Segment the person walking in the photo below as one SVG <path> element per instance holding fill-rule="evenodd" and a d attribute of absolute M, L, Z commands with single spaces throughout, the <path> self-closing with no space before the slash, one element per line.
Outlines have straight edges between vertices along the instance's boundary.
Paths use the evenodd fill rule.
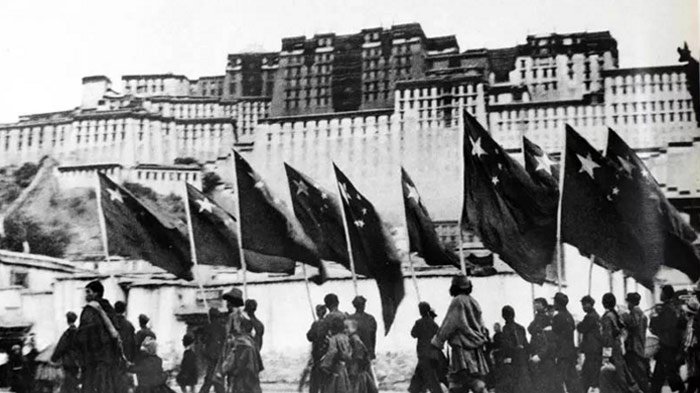
<path fill-rule="evenodd" d="M 545 298 L 536 298 L 533 303 L 535 311 L 535 317 L 532 323 L 528 326 L 528 330 L 531 335 L 531 339 L 529 351 L 530 355 L 530 367 L 534 388 L 533 392 L 552 393 L 564 393 L 563 385 L 557 374 L 556 365 L 556 340 L 552 330 L 551 321 L 554 314 L 554 307 L 548 304 Z"/>
<path fill-rule="evenodd" d="M 451 350 L 449 374 L 450 389 L 456 392 L 466 392 L 470 390 L 474 393 L 480 393 L 485 392 L 485 384 L 484 380 L 489 371 L 484 349 L 487 339 L 482 318 L 482 312 L 478 302 L 471 296 L 472 290 L 472 283 L 465 275 L 454 276 L 448 293 L 453 297 L 442 324 L 435 336 L 430 342 L 441 351 L 446 341 L 450 344 Z"/>
<path fill-rule="evenodd" d="M 500 384 L 501 388 L 497 393 L 528 393 L 532 391 L 532 383 L 528 368 L 528 360 L 527 351 L 528 343 L 525 328 L 515 322 L 515 311 L 511 306 L 507 305 L 502 308 L 502 316 L 505 322 L 502 331 L 500 342 L 500 347 L 502 362 L 504 382 Z"/>
<path fill-rule="evenodd" d="M 620 318 L 615 308 L 617 302 L 613 293 L 606 293 L 603 297 L 603 305 L 605 312 L 600 321 L 600 334 L 603 346 L 603 367 L 600 373 L 600 393 L 642 393 L 627 367 L 622 352 L 622 341 L 620 338 L 623 328 Z"/>
<path fill-rule="evenodd" d="M 80 356 L 78 348 L 77 335 L 77 328 L 75 324 L 77 319 L 77 315 L 71 311 L 66 313 L 66 320 L 68 327 L 59 340 L 51 357 L 51 361 L 56 363 L 60 361 L 64 376 L 60 391 L 62 393 L 79 393 L 79 370 L 80 366 L 79 359 Z"/>
<path fill-rule="evenodd" d="M 672 286 L 666 285 L 662 287 L 660 298 L 662 303 L 655 307 L 655 311 L 650 320 L 649 327 L 650 332 L 659 338 L 659 349 L 655 356 L 656 363 L 652 374 L 650 392 L 655 393 L 660 393 L 663 385 L 667 381 L 672 391 L 685 392 L 685 387 L 679 373 L 680 366 L 683 362 L 682 353 L 682 337 L 686 327 L 686 320 L 684 314 L 674 305 L 675 292 Z"/>
<path fill-rule="evenodd" d="M 352 355 L 352 348 L 348 337 L 345 333 L 344 319 L 337 316 L 327 316 L 324 325 L 328 326 L 330 335 L 325 353 L 321 359 L 320 368 L 322 372 L 322 377 L 320 393 L 352 393 L 352 389 L 347 370 L 347 365 L 351 359 Z"/>
<path fill-rule="evenodd" d="M 353 299 L 352 304 L 356 311 L 351 315 L 349 317 L 357 322 L 357 333 L 360 338 L 369 352 L 370 359 L 374 360 L 376 357 L 375 349 L 376 345 L 377 323 L 374 317 L 365 311 L 366 303 L 366 298 L 362 296 L 357 296 Z"/>
<path fill-rule="evenodd" d="M 650 388 L 649 383 L 649 362 L 645 355 L 646 335 L 648 324 L 648 319 L 641 308 L 639 307 L 641 296 L 635 292 L 627 293 L 626 300 L 629 311 L 620 316 L 627 332 L 624 344 L 625 350 L 624 357 L 628 368 L 639 387 L 644 393 L 648 393 Z"/>
<path fill-rule="evenodd" d="M 196 356 L 193 347 L 195 340 L 191 334 L 185 334 L 182 339 L 183 348 L 185 348 L 182 359 L 179 372 L 176 378 L 176 381 L 180 387 L 182 393 L 195 393 L 195 387 L 198 381 L 198 369 Z"/>
<path fill-rule="evenodd" d="M 587 295 L 581 299 L 581 304 L 585 315 L 582 321 L 577 324 L 576 329 L 581 336 L 581 341 L 579 346 L 579 350 L 584 356 L 584 361 L 581 371 L 581 385 L 584 392 L 588 392 L 592 388 L 598 388 L 599 384 L 600 370 L 602 363 L 602 349 L 600 325 L 600 317 L 595 308 L 595 301 L 591 296 Z"/>
<path fill-rule="evenodd" d="M 308 341 L 311 342 L 311 359 L 305 370 L 308 369 L 309 375 L 309 393 L 318 393 L 321 381 L 320 362 L 325 350 L 326 341 L 326 337 L 323 333 L 323 321 L 326 315 L 327 309 L 325 305 L 320 304 L 315 307 L 317 319 L 312 324 L 306 336 Z M 300 382 L 299 392 L 304 384 Z M 303 374 L 301 380 L 303 381 L 304 377 Z"/>
<path fill-rule="evenodd" d="M 211 307 L 209 311 L 209 322 L 205 326 L 202 333 L 204 344 L 204 350 L 203 357 L 205 364 L 205 374 L 203 383 L 198 393 L 208 393 L 213 385 L 216 393 L 224 393 L 225 389 L 224 382 L 221 376 L 217 376 L 217 367 L 221 358 L 226 340 L 226 331 L 221 321 L 222 318 L 219 309 Z"/>
<path fill-rule="evenodd" d="M 416 351 L 417 351 L 418 363 L 408 389 L 410 393 L 423 393 L 427 390 L 431 393 L 442 393 L 441 383 L 447 386 L 447 362 L 441 350 L 438 349 L 431 345 L 431 340 L 440 328 L 434 320 L 437 315 L 428 302 L 420 302 L 418 307 L 421 318 L 416 321 L 411 331 L 411 336 L 417 340 Z"/>
<path fill-rule="evenodd" d="M 577 351 L 574 342 L 575 322 L 567 307 L 569 301 L 568 296 L 563 293 L 559 292 L 554 295 L 554 308 L 556 312 L 552 319 L 552 331 L 555 339 L 556 357 L 556 367 L 559 380 L 563 383 L 568 393 L 582 393 L 581 385 L 576 368 L 577 358 Z"/>
<path fill-rule="evenodd" d="M 81 358 L 82 374 L 82 393 L 119 393 L 122 381 L 119 379 L 126 365 L 121 350 L 121 340 L 119 334 L 114 325 L 116 315 L 109 301 L 103 298 L 104 292 L 104 286 L 98 281 L 91 281 L 85 288 L 85 299 L 87 303 L 80 316 L 80 322 L 76 335 Z"/>

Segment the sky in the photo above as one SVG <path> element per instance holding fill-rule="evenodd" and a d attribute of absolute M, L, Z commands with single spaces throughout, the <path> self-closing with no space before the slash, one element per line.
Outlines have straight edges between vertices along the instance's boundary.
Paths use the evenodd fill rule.
<path fill-rule="evenodd" d="M 19 115 L 69 109 L 80 104 L 81 78 L 88 75 L 108 75 L 117 91 L 121 90 L 120 75 L 170 72 L 184 74 L 191 78 L 223 74 L 228 53 L 255 50 L 279 51 L 283 37 L 332 32 L 343 34 L 358 32 L 363 28 L 413 22 L 419 22 L 428 36 L 455 34 L 462 49 L 507 47 L 525 42 L 525 35 L 607 30 L 617 39 L 621 67 L 673 64 L 677 61 L 676 47 L 687 41 L 697 58 L 700 39 L 698 27 L 700 19 L 699 0 L 534 0 L 395 0 L 262 0 L 252 1 L 230 0 L 123 0 L 119 1 L 81 0 L 1 0 L 0 5 L 0 122 L 15 122 Z"/>

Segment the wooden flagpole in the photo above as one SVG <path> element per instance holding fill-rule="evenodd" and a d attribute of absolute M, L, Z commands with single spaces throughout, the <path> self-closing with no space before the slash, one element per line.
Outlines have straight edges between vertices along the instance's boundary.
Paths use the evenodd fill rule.
<path fill-rule="evenodd" d="M 105 259 L 106 262 L 109 262 L 109 253 L 107 232 L 106 225 L 102 203 L 102 190 L 101 183 L 98 172 L 96 170 L 95 174 L 96 182 L 96 198 L 98 210 L 98 219 L 100 227 L 101 235 L 101 239 L 103 247 Z"/>
<path fill-rule="evenodd" d="M 562 292 L 563 270 L 563 246 L 561 236 L 562 199 L 563 195 L 565 177 L 566 153 L 566 148 L 567 144 L 566 137 L 566 131 L 564 131 L 563 146 L 561 154 L 559 181 L 559 197 L 557 211 L 556 243 L 557 263 L 557 279 L 558 291 Z"/>
<path fill-rule="evenodd" d="M 460 165 L 462 170 L 462 201 L 463 209 L 459 216 L 458 225 L 459 254 L 460 264 L 460 268 L 462 275 L 467 276 L 466 264 L 465 259 L 463 248 L 462 221 L 464 210 L 464 205 L 465 197 L 464 193 L 465 183 L 465 171 L 464 142 L 465 133 L 464 126 L 464 114 L 462 111 L 459 123 L 461 131 L 460 138 L 460 150 L 462 157 Z"/>
<path fill-rule="evenodd" d="M 315 310 L 311 296 L 310 291 L 309 282 L 306 269 L 306 265 L 303 263 L 301 264 L 303 273 L 306 290 L 307 297 L 311 311 L 312 317 L 315 322 L 316 320 L 316 315 Z"/>
<path fill-rule="evenodd" d="M 421 302 L 421 298 L 419 290 L 418 285 L 417 279 L 414 267 L 414 263 L 409 249 L 408 255 L 410 271 L 411 271 L 412 280 L 416 294 L 416 295 L 418 302 Z"/>
<path fill-rule="evenodd" d="M 187 224 L 189 241 L 191 256 L 194 268 L 198 266 L 198 262 L 196 250 L 196 246 L 194 237 L 192 221 L 191 216 L 191 211 L 189 203 L 189 196 L 187 190 L 187 184 L 183 180 L 183 198 L 187 220 Z M 197 275 L 196 279 L 200 290 L 202 294 L 202 298 L 205 306 L 207 310 L 210 309 L 206 298 L 206 293 L 204 289 L 201 277 L 200 278 L 198 269 L 195 273 Z M 207 311 L 207 318 L 209 318 L 209 315 Z"/>
<path fill-rule="evenodd" d="M 590 297 L 592 290 L 592 277 L 594 265 L 595 257 L 593 254 L 590 259 L 590 263 L 588 275 L 588 294 Z"/>
<path fill-rule="evenodd" d="M 358 287 L 354 260 L 350 238 L 348 225 L 347 218 L 345 214 L 345 204 L 350 202 L 345 200 L 346 196 L 338 180 L 336 174 L 336 183 L 338 187 L 341 199 L 341 213 L 345 235 L 348 255 L 350 264 L 355 296 L 358 296 Z M 335 173 L 335 167 L 334 169 L 334 175 Z"/>
<path fill-rule="evenodd" d="M 239 257 L 241 264 L 243 279 L 244 295 L 244 299 L 247 300 L 248 298 L 247 285 L 247 268 L 242 242 L 242 221 L 240 203 L 240 194 L 238 184 L 238 176 L 236 168 L 236 163 L 235 150 L 232 150 L 231 156 L 233 159 L 233 164 L 235 179 L 235 190 L 237 223 L 238 235 L 238 239 Z"/>

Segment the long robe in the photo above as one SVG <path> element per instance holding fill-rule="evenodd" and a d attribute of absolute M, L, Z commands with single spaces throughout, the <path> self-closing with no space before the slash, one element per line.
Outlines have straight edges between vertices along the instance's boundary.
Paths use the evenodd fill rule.
<path fill-rule="evenodd" d="M 532 383 L 528 368 L 528 360 L 526 348 L 528 347 L 528 343 L 524 327 L 514 322 L 506 322 L 502 330 L 500 348 L 502 361 L 501 365 L 502 371 L 502 381 L 495 381 L 501 385 L 501 390 L 497 389 L 498 392 L 527 393 L 532 392 Z"/>
<path fill-rule="evenodd" d="M 110 333 L 99 312 L 94 308 L 88 305 L 83 310 L 80 317 L 80 323 L 77 334 L 77 338 L 81 359 L 81 364 L 83 368 L 82 393 L 114 393 L 119 392 L 121 383 L 120 378 L 122 373 L 116 371 L 124 369 L 120 363 L 117 343 Z M 114 325 L 115 314 L 113 308 L 107 300 L 101 299 L 97 302 Z"/>
<path fill-rule="evenodd" d="M 581 372 L 581 378 L 582 386 L 585 391 L 592 387 L 597 388 L 599 384 L 599 377 L 602 360 L 602 349 L 600 333 L 600 317 L 595 310 L 591 310 L 577 326 L 576 329 L 582 335 L 582 339 L 579 348 L 585 357 Z"/>
<path fill-rule="evenodd" d="M 262 393 L 259 378 L 259 373 L 264 369 L 261 357 L 254 340 L 249 334 L 243 334 L 235 338 L 233 352 L 234 350 L 234 358 L 233 371 L 229 381 L 230 381 L 228 393 Z"/>
<path fill-rule="evenodd" d="M 489 370 L 484 350 L 484 346 L 487 341 L 487 337 L 484 333 L 484 327 L 481 310 L 477 301 L 469 295 L 461 294 L 454 297 L 448 309 L 442 324 L 433 340 L 433 344 L 440 348 L 448 341 L 451 348 L 450 373 L 454 375 L 466 373 L 471 376 L 483 378 L 488 374 Z"/>
<path fill-rule="evenodd" d="M 347 366 L 349 377 L 351 384 L 353 393 L 377 393 L 378 390 L 371 373 L 371 356 L 368 349 L 359 335 L 356 333 L 349 337 L 352 350 L 352 356 Z"/>
<path fill-rule="evenodd" d="M 601 369 L 600 382 L 600 393 L 642 393 L 629 370 L 623 357 L 622 344 L 620 339 L 621 331 L 621 326 L 617 314 L 611 311 L 606 311 L 601 319 L 601 336 L 604 356 L 609 356 L 609 361 L 614 367 L 605 366 Z"/>
<path fill-rule="evenodd" d="M 348 374 L 346 365 L 351 360 L 352 354 L 352 348 L 348 337 L 343 333 L 338 333 L 328 338 L 328 345 L 326 351 L 321 360 L 320 367 L 323 373 L 320 392 L 325 393 L 351 393 L 352 389 Z"/>
<path fill-rule="evenodd" d="M 646 334 L 648 323 L 648 319 L 639 306 L 635 306 L 627 313 L 620 316 L 628 333 L 625 343 L 625 347 L 626 351 L 624 357 L 628 367 L 638 385 L 642 391 L 649 392 L 649 362 L 645 355 Z"/>
<path fill-rule="evenodd" d="M 535 389 L 533 389 L 534 392 L 551 393 L 564 393 L 562 384 L 556 372 L 555 356 L 556 350 L 554 335 L 550 323 L 551 320 L 543 313 L 537 313 L 532 323 L 527 327 L 532 337 L 529 347 L 530 356 L 536 356 L 541 360 L 538 362 L 530 362 L 531 375 Z"/>

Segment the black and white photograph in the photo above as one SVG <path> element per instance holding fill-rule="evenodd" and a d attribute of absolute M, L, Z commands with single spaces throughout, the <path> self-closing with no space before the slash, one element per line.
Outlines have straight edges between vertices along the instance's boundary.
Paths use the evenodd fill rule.
<path fill-rule="evenodd" d="M 0 393 L 700 393 L 700 0 L 206 0 L 4 0 L 0 2 Z"/>

